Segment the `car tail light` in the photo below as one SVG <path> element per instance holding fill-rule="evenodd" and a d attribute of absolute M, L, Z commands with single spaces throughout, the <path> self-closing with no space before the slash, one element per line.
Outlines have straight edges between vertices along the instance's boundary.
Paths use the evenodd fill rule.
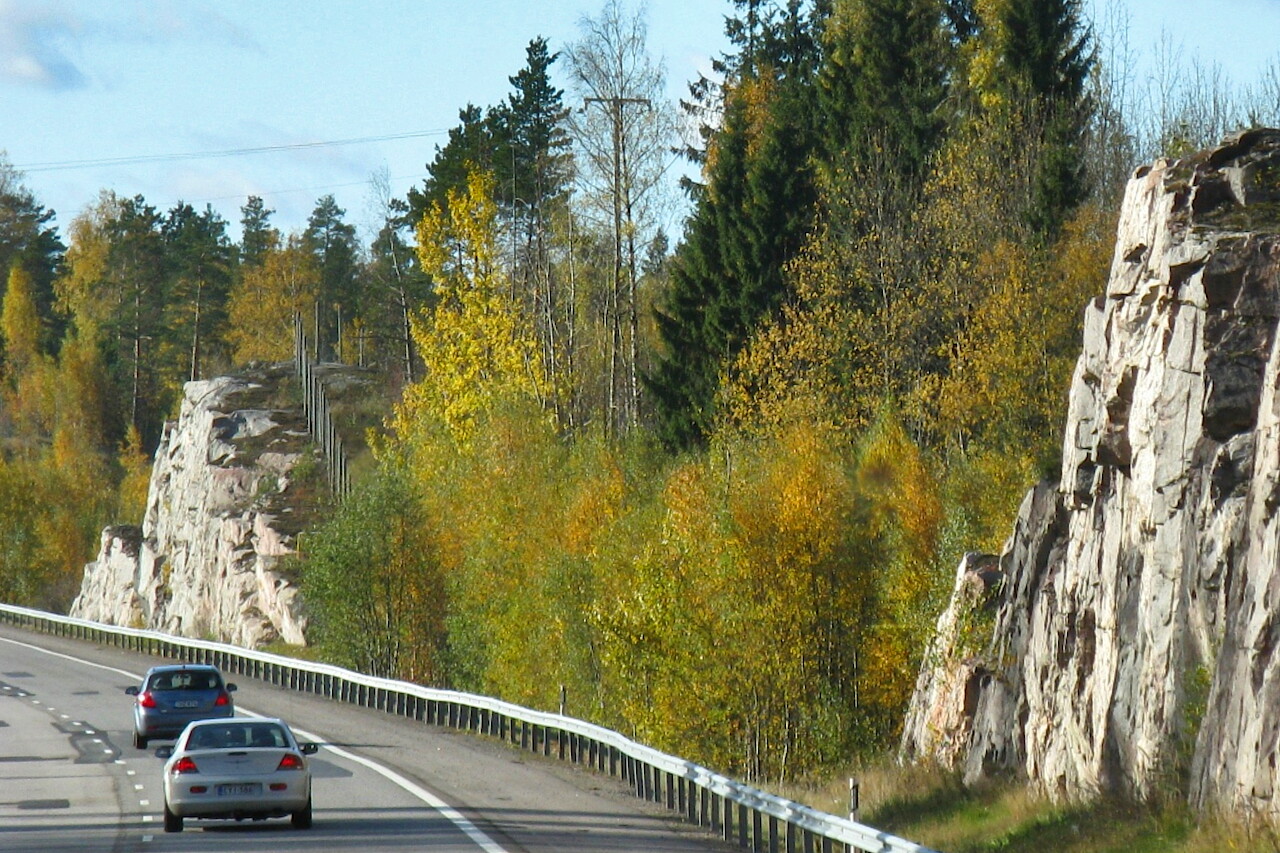
<path fill-rule="evenodd" d="M 194 760 L 189 757 L 184 756 L 173 765 L 171 772 L 174 775 L 182 775 L 200 772 Z"/>
<path fill-rule="evenodd" d="M 305 769 L 305 764 L 300 757 L 292 753 L 286 753 L 282 758 L 277 768 L 277 771 L 296 770 L 301 770 Z"/>
<path fill-rule="evenodd" d="M 153 708 L 157 707 L 157 703 L 153 695 L 149 690 L 138 695 L 138 704 L 144 708 Z"/>
<path fill-rule="evenodd" d="M 220 691 L 214 703 L 216 707 L 224 707 L 230 705 L 230 699 L 229 694 L 224 691 Z"/>

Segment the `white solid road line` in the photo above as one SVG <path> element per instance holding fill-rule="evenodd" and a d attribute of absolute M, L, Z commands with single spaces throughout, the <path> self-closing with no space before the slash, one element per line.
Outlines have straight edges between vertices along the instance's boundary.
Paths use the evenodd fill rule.
<path fill-rule="evenodd" d="M 338 747 L 326 745 L 324 750 L 361 765 L 377 773 L 434 809 L 452 823 L 486 853 L 510 853 L 506 849 L 494 841 L 457 810 L 430 792 L 396 772 L 371 760 Z M 135 680 L 141 680 L 141 675 L 45 649 L 37 646 L 1 637 L 1 641 L 87 666 L 127 676 Z M 298 729 L 294 733 L 308 740 L 324 742 L 326 738 Z M 247 716 L 260 717 L 266 716 L 238 706 L 238 710 Z"/>

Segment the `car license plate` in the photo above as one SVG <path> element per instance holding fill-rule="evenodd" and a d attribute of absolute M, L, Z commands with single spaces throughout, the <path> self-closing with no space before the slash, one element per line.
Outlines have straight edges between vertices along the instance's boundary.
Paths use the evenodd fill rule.
<path fill-rule="evenodd" d="M 199 704 L 198 700 L 186 700 L 182 701 L 178 701 L 174 703 L 174 708 L 193 708 L 198 707 Z"/>
<path fill-rule="evenodd" d="M 261 784 L 225 784 L 217 786 L 216 790 L 217 796 L 246 796 L 259 795 L 261 792 Z"/>

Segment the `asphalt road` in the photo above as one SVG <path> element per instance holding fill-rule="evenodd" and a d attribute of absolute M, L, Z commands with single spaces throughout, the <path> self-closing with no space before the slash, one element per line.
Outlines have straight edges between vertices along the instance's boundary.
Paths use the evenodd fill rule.
<path fill-rule="evenodd" d="M 122 692 L 158 659 L 0 626 L 0 851 L 328 851 L 396 852 L 429 850 L 444 853 L 551 853 L 555 851 L 685 853 L 735 850 L 633 796 L 618 781 L 516 750 L 505 744 L 288 691 L 236 676 L 238 708 L 245 712 L 284 717 L 301 737 L 325 745 L 312 760 L 315 824 L 309 831 L 292 830 L 287 820 L 236 823 L 189 820 L 182 835 L 162 832 L 161 760 L 131 745 L 131 698 Z"/>

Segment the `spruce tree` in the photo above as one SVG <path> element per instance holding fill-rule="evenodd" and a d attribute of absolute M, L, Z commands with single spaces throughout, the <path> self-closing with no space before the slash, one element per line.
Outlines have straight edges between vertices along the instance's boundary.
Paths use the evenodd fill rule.
<path fill-rule="evenodd" d="M 694 188 L 695 206 L 672 266 L 670 288 L 658 307 L 657 326 L 663 349 L 644 381 L 653 399 L 657 431 L 669 448 L 682 449 L 701 443 L 714 425 L 716 396 L 720 379 L 759 321 L 777 310 L 786 294 L 785 266 L 800 250 L 812 224 L 817 193 L 813 165 L 818 147 L 818 109 L 814 79 L 819 64 L 821 29 L 826 19 L 826 4 L 818 3 L 806 15 L 800 2 L 789 2 L 782 10 L 743 0 L 747 20 L 731 20 L 726 30 L 741 53 L 720 63 L 735 74 L 723 90 L 723 120 L 705 155 L 704 186 Z"/>
<path fill-rule="evenodd" d="M 437 146 L 433 160 L 427 167 L 429 173 L 421 189 L 411 187 L 407 194 L 408 211 L 407 224 L 413 228 L 433 206 L 447 207 L 449 190 L 464 192 L 472 169 L 489 170 L 494 169 L 498 145 L 495 121 L 491 113 L 470 103 L 459 111 L 460 124 L 449 131 L 448 140 L 444 146 Z"/>
<path fill-rule="evenodd" d="M 1043 147 L 1034 181 L 1034 196 L 1029 216 L 1033 230 L 1044 240 L 1052 240 L 1069 214 L 1087 195 L 1083 143 L 1091 108 L 1085 89 L 1093 63 L 1090 33 L 1083 24 L 1080 0 L 1000 0 L 992 21 L 987 21 L 999 70 L 997 85 L 1009 102 L 1029 110 Z"/>
<path fill-rule="evenodd" d="M 945 96 L 948 52 L 943 26 L 944 11 L 938 0 L 862 0 L 839 5 L 828 29 L 828 53 L 820 77 L 822 114 L 825 118 L 826 163 L 830 166 L 845 166 L 851 158 L 857 166 L 870 166 L 917 183 L 923 176 L 944 128 L 940 108 Z"/>

